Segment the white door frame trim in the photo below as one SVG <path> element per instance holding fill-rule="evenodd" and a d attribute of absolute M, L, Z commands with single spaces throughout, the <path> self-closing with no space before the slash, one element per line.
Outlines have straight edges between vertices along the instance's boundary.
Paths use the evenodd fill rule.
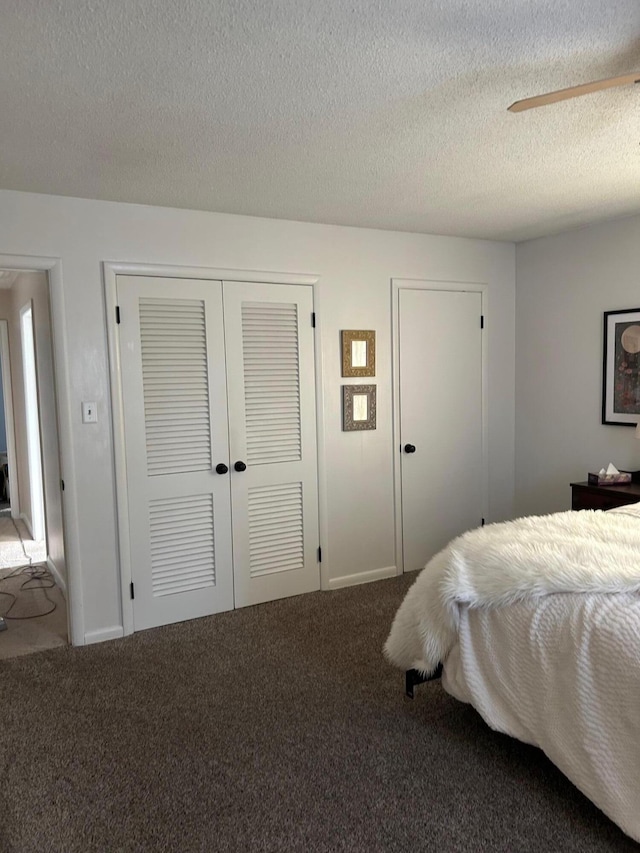
<path fill-rule="evenodd" d="M 17 459 L 15 441 L 15 432 L 11 375 L 11 359 L 9 343 L 8 320 L 0 320 L 0 343 L 1 365 L 5 423 L 7 447 L 7 457 L 9 473 L 9 489 L 11 512 L 11 518 L 17 518 L 20 513 L 20 506 L 18 480 L 16 475 L 17 469 Z"/>
<path fill-rule="evenodd" d="M 131 577 L 129 522 L 123 404 L 121 384 L 121 369 L 116 318 L 117 296 L 117 275 L 123 275 L 253 282 L 271 284 L 309 285 L 313 287 L 313 304 L 317 319 L 319 312 L 319 275 L 276 272 L 104 261 L 103 268 L 109 359 L 110 394 L 112 414 L 116 503 L 117 539 L 123 632 L 125 636 L 134 633 L 133 608 L 129 592 Z M 325 460 L 325 434 L 323 413 L 321 332 L 316 318 L 315 351 L 316 398 L 316 421 L 318 452 L 318 486 L 320 543 L 327 542 L 327 511 Z M 323 546 L 323 559 L 320 565 L 320 589 L 329 589 L 329 565 Z"/>
<path fill-rule="evenodd" d="M 85 635 L 80 550 L 79 545 L 80 539 L 72 427 L 73 421 L 72 417 L 66 325 L 64 306 L 64 291 L 61 259 L 52 257 L 0 254 L 0 268 L 25 271 L 41 271 L 47 273 L 50 302 L 56 404 L 59 427 L 58 434 L 61 476 L 65 483 L 63 498 L 63 534 L 67 579 L 67 610 L 69 639 L 72 645 L 84 645 Z"/>
<path fill-rule="evenodd" d="M 395 546 L 397 575 L 404 573 L 402 530 L 402 513 L 400 427 L 400 376 L 399 353 L 400 342 L 399 291 L 403 289 L 411 289 L 435 291 L 479 292 L 481 296 L 482 313 L 485 319 L 485 332 L 482 337 L 481 351 L 482 435 L 482 515 L 488 524 L 488 405 L 487 400 L 488 378 L 488 339 L 486 334 L 488 309 L 488 284 L 478 282 L 402 279 L 394 277 L 391 281 L 392 360 L 393 446 L 394 450 L 393 463 L 395 519 Z"/>

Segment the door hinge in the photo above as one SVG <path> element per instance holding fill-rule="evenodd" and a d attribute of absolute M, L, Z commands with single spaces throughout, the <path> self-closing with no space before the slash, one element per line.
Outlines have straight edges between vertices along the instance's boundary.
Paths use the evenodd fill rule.
<path fill-rule="evenodd" d="M 318 558 L 318 562 L 322 562 L 322 550 L 320 546 L 318 546 L 317 552 Z"/>
<path fill-rule="evenodd" d="M 118 306 L 115 307 L 116 319 L 116 323 L 119 324 L 121 323 L 120 312 L 120 307 Z"/>
<path fill-rule="evenodd" d="M 485 518 L 482 518 L 481 521 L 481 526 L 484 526 L 485 524 Z"/>
<path fill-rule="evenodd" d="M 133 600 L 135 598 L 134 589 L 134 584 L 132 581 L 130 584 L 130 598 Z"/>
<path fill-rule="evenodd" d="M 484 315 L 481 315 L 480 320 L 480 326 L 482 330 L 484 327 Z"/>
<path fill-rule="evenodd" d="M 61 484 L 61 490 L 64 491 L 65 489 L 65 484 L 63 479 L 62 478 L 60 482 Z"/>
<path fill-rule="evenodd" d="M 312 312 L 311 317 L 311 324 L 314 329 L 316 326 L 316 313 L 314 312 Z"/>

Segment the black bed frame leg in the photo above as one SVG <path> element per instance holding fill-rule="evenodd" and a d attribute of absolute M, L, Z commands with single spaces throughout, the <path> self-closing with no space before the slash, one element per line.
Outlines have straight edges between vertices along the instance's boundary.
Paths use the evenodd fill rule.
<path fill-rule="evenodd" d="M 426 676 L 414 669 L 410 669 L 405 672 L 405 693 L 407 697 L 413 699 L 414 697 L 414 688 L 419 684 L 440 678 L 442 673 L 442 664 L 439 664 L 432 674 L 428 676 Z"/>

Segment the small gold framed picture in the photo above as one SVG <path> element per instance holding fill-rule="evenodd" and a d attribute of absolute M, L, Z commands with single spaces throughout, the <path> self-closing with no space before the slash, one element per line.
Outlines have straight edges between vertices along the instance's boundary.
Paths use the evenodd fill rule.
<path fill-rule="evenodd" d="M 376 430 L 376 385 L 343 385 L 343 431 L 366 430 Z"/>
<path fill-rule="evenodd" d="M 375 330 L 342 330 L 342 376 L 347 377 L 375 376 Z"/>

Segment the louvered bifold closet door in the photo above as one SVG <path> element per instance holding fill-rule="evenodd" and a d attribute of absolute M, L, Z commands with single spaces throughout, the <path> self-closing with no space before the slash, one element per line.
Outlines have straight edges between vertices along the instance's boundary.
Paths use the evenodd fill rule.
<path fill-rule="evenodd" d="M 117 288 L 121 322 L 119 332 L 125 435 L 131 570 L 134 594 L 133 609 L 135 630 L 198 617 L 233 608 L 233 586 L 229 474 L 217 475 L 215 465 L 229 463 L 223 314 L 221 282 L 147 277 L 118 276 Z"/>
<path fill-rule="evenodd" d="M 246 470 L 232 470 L 232 508 L 234 555 L 235 603 L 238 607 L 319 589 L 317 466 L 315 400 L 314 341 L 312 324 L 313 298 L 311 286 L 223 282 L 223 291 L 227 353 L 227 368 L 231 461 L 245 463 Z"/>

